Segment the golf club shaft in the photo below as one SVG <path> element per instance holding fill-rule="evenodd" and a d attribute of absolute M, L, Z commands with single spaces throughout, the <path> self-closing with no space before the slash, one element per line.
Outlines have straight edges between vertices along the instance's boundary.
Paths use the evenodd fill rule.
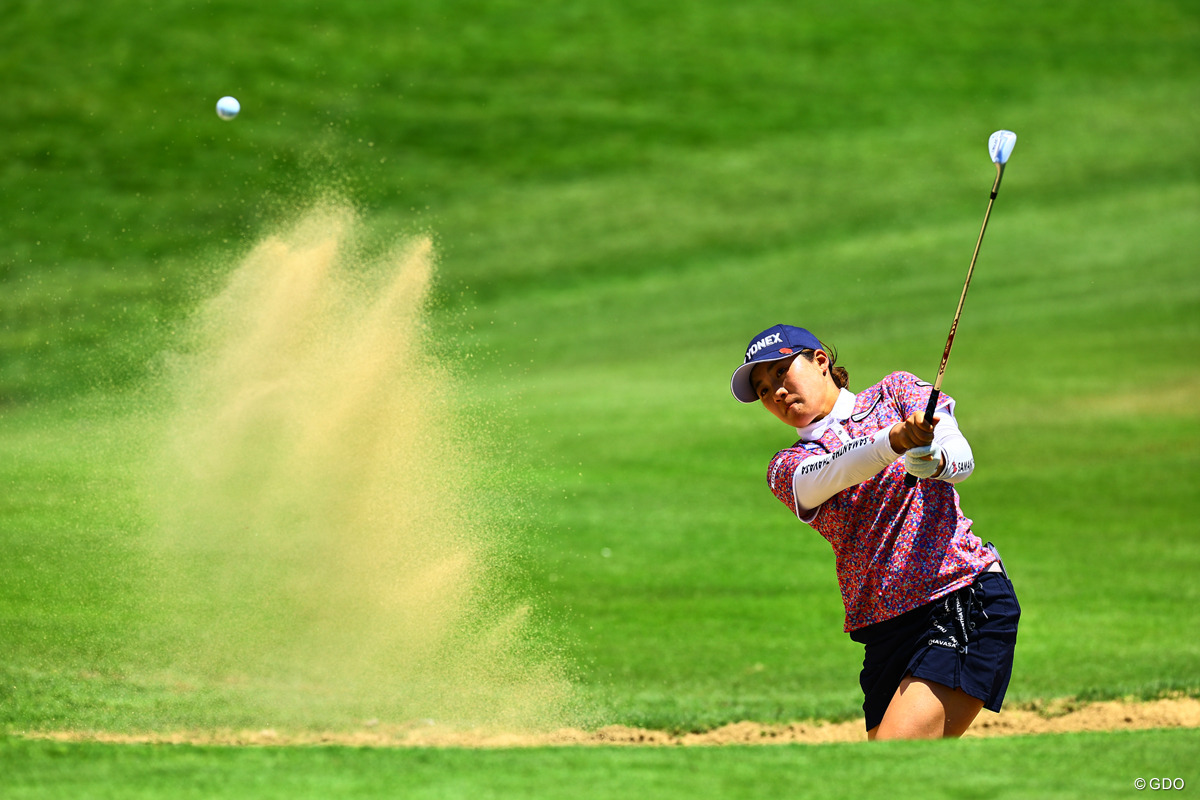
<path fill-rule="evenodd" d="M 996 163 L 997 172 L 977 242 L 970 263 L 962 291 L 949 333 L 940 364 L 925 412 L 925 419 L 931 422 L 940 397 L 940 389 L 971 280 L 992 207 L 998 192 L 1004 169 L 1004 164 Z M 906 474 L 905 485 L 910 488 L 916 485 L 918 478 L 911 474 Z"/>

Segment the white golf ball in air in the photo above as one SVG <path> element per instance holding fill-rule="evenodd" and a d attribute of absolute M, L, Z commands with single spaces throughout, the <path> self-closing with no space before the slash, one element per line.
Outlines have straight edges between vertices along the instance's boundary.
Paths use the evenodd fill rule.
<path fill-rule="evenodd" d="M 231 96 L 225 96 L 218 100 L 216 106 L 216 111 L 219 117 L 224 120 L 231 120 L 235 118 L 240 111 L 240 104 L 238 100 Z"/>

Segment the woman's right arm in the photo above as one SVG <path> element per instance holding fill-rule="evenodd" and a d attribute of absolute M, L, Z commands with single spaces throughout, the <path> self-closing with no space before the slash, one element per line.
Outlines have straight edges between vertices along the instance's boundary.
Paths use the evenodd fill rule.
<path fill-rule="evenodd" d="M 794 451 L 781 451 L 773 462 L 768 476 L 772 491 L 804 521 L 811 521 L 817 508 L 840 491 L 869 479 L 900 458 L 906 449 L 926 445 L 933 439 L 933 426 L 925 423 L 922 413 L 918 412 L 902 422 L 869 435 L 853 439 L 831 453 L 802 457 Z"/>
<path fill-rule="evenodd" d="M 768 478 L 773 493 L 793 510 L 799 518 L 807 522 L 813 518 L 813 511 L 834 495 L 873 476 L 900 457 L 892 448 L 889 429 L 882 429 L 874 434 L 853 439 L 831 453 L 805 457 L 794 449 L 782 451 L 773 459 Z"/>

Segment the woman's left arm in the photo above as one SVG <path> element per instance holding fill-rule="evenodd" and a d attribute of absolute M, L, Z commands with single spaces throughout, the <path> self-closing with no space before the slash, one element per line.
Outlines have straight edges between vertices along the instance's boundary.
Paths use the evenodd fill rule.
<path fill-rule="evenodd" d="M 934 478 L 954 484 L 966 479 L 972 473 L 974 466 L 973 454 L 970 444 L 960 430 L 956 420 L 952 415 L 943 412 L 937 415 L 938 423 L 935 428 L 934 441 L 941 449 L 943 466 Z"/>

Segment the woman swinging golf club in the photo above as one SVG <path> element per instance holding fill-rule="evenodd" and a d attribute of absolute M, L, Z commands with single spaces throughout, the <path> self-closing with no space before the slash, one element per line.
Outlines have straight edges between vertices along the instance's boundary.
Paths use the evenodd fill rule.
<path fill-rule="evenodd" d="M 845 630 L 866 648 L 860 681 L 869 739 L 959 737 L 983 708 L 998 712 L 1009 681 L 1020 609 L 996 550 L 972 533 L 972 522 L 962 514 L 954 485 L 969 476 L 974 466 L 971 450 L 954 417 L 954 399 L 941 394 L 934 420 L 924 418 L 931 385 L 901 371 L 856 394 L 847 391 L 848 372 L 836 364 L 836 354 L 805 329 L 779 324 L 755 336 L 731 381 L 732 394 L 743 403 L 757 402 L 799 434 L 799 441 L 772 457 L 767 475 L 773 494 L 832 544 L 845 611 Z M 906 471 L 922 479 L 912 489 L 904 484 Z"/>
<path fill-rule="evenodd" d="M 772 457 L 767 477 L 773 494 L 832 544 L 846 617 L 845 630 L 866 649 L 860 678 L 869 739 L 959 737 L 983 708 L 999 712 L 1010 678 L 1020 610 L 1012 585 L 993 545 L 982 543 L 961 510 L 955 486 L 974 470 L 973 454 L 954 417 L 954 401 L 939 391 L 984 232 L 1016 135 L 1003 129 L 991 135 L 987 146 L 997 170 L 989 202 L 934 385 L 898 371 L 856 395 L 847 391 L 848 371 L 836 365 L 836 354 L 806 329 L 777 324 L 753 338 L 730 383 L 734 397 L 745 403 L 757 402 L 799 433 L 799 441 Z"/>

